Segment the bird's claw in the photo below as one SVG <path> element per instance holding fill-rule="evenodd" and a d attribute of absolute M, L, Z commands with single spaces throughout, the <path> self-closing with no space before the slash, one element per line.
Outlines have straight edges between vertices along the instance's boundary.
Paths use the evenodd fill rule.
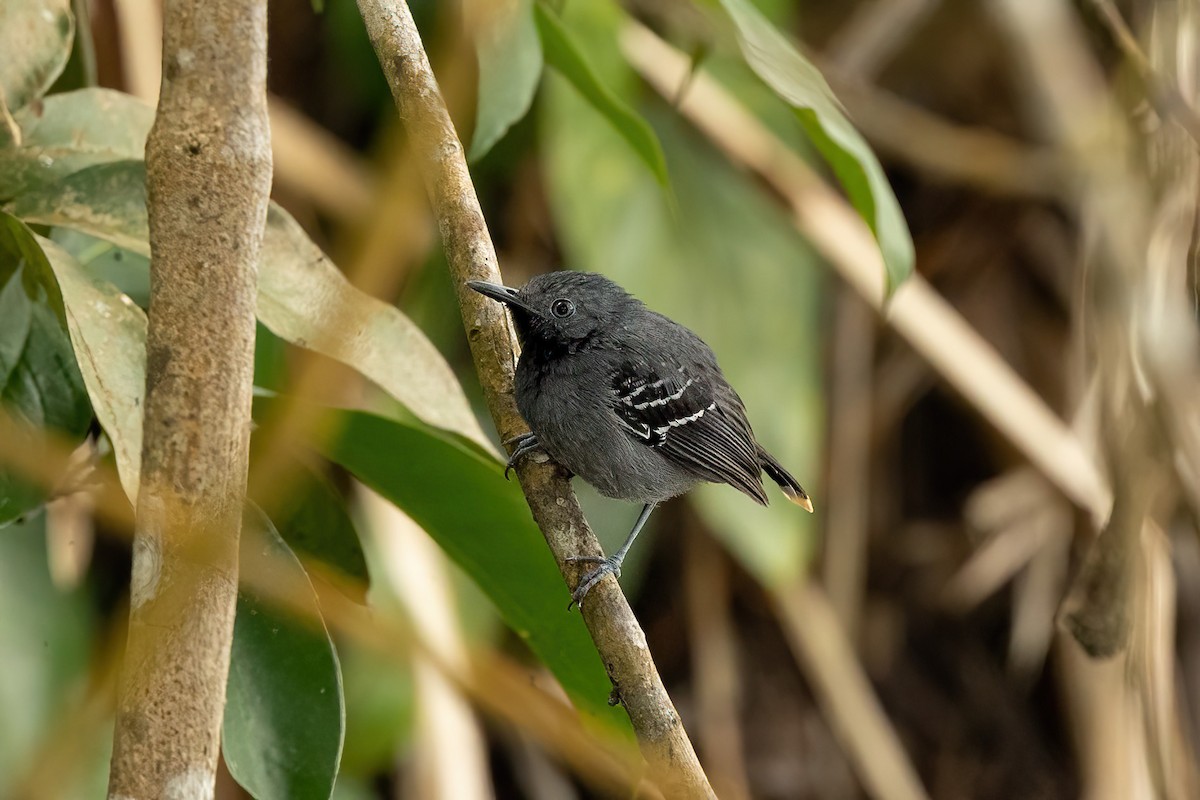
<path fill-rule="evenodd" d="M 572 593 L 572 599 L 568 606 L 568 611 L 577 604 L 581 609 L 584 600 L 593 587 L 609 575 L 619 579 L 621 572 L 621 560 L 613 557 L 585 556 L 576 556 L 565 559 L 569 563 L 592 563 L 599 564 L 596 568 L 582 575 L 575 589 Z"/>
<path fill-rule="evenodd" d="M 535 434 L 529 432 L 512 438 L 503 443 L 507 446 L 512 445 L 514 449 L 505 466 L 504 476 L 507 481 L 510 477 L 510 473 L 515 467 L 520 458 L 541 447 Z"/>

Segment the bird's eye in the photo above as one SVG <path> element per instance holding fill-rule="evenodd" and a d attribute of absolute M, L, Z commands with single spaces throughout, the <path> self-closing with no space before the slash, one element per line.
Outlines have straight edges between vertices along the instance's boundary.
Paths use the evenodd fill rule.
<path fill-rule="evenodd" d="M 572 315 L 575 311 L 575 306 L 570 300 L 563 298 L 554 301 L 551 306 L 551 311 L 554 316 L 560 318 L 564 318 Z"/>

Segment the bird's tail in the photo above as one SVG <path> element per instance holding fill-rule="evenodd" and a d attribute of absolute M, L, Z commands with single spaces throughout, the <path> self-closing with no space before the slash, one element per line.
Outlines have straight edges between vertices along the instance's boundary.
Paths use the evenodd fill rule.
<path fill-rule="evenodd" d="M 813 509 L 812 503 L 807 493 L 790 473 L 770 454 L 761 447 L 758 447 L 758 456 L 762 467 L 771 479 L 775 481 L 789 500 L 812 513 Z"/>

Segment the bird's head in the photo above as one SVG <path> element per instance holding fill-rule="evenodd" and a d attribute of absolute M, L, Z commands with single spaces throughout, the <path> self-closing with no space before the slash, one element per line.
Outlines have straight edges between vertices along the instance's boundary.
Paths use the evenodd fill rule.
<path fill-rule="evenodd" d="M 568 271 L 558 271 L 537 276 L 519 289 L 478 281 L 467 282 L 470 288 L 509 307 L 523 345 L 527 346 L 535 342 L 551 346 L 574 347 L 605 332 L 617 330 L 628 315 L 640 308 L 641 304 L 613 281 L 599 274 Z"/>

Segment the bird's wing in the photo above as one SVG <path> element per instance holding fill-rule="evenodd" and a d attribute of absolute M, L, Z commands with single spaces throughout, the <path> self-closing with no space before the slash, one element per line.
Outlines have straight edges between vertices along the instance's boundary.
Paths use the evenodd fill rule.
<path fill-rule="evenodd" d="M 752 433 L 740 400 L 714 366 L 670 360 L 653 364 L 641 359 L 631 359 L 621 363 L 612 376 L 614 410 L 629 435 L 639 443 L 655 449 L 704 480 L 732 485 L 763 505 L 768 504 L 761 480 L 761 470 Z"/>

